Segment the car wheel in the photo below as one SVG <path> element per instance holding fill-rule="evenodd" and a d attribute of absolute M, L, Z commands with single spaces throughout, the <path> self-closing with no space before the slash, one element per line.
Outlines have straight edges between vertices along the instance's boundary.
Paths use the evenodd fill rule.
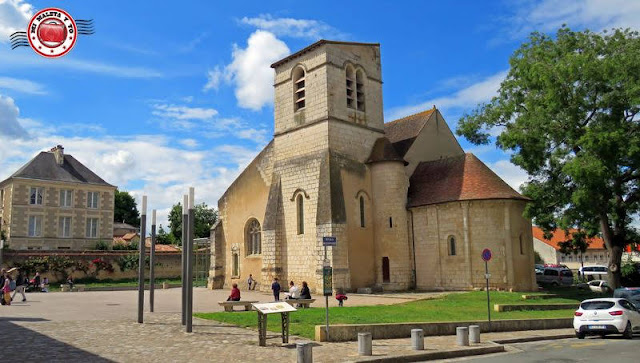
<path fill-rule="evenodd" d="M 630 322 L 627 322 L 627 325 L 625 330 L 623 334 L 623 337 L 626 339 L 631 339 L 633 338 L 633 334 L 631 324 Z"/>
<path fill-rule="evenodd" d="M 576 332 L 576 337 L 579 339 L 584 339 L 585 337 L 585 333 L 580 332 Z"/>
<path fill-rule="evenodd" d="M 551 283 L 551 286 L 554 287 L 558 287 L 559 285 L 559 283 L 555 281 Z"/>

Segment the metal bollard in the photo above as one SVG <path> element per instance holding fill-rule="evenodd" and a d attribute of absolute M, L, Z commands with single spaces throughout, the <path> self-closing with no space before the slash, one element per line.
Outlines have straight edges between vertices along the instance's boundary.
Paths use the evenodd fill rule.
<path fill-rule="evenodd" d="M 456 344 L 459 346 L 469 346 L 469 331 L 468 327 L 457 327 L 456 330 Z"/>
<path fill-rule="evenodd" d="M 358 353 L 359 355 L 370 356 L 372 355 L 372 335 L 369 331 L 364 333 L 358 333 Z"/>
<path fill-rule="evenodd" d="M 297 363 L 311 363 L 313 362 L 312 353 L 312 344 L 309 342 L 299 342 L 296 344 L 297 354 Z"/>
<path fill-rule="evenodd" d="M 412 329 L 411 331 L 411 335 L 412 349 L 415 350 L 424 350 L 424 333 L 423 329 Z"/>
<path fill-rule="evenodd" d="M 480 327 L 477 325 L 473 325 L 469 326 L 469 340 L 471 344 L 479 344 L 480 342 Z"/>

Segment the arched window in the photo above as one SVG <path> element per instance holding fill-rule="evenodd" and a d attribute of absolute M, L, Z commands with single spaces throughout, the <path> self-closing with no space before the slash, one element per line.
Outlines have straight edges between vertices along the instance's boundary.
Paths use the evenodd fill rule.
<path fill-rule="evenodd" d="M 346 95 L 347 107 L 354 109 L 356 108 L 355 95 L 355 73 L 352 66 L 348 65 L 346 69 Z"/>
<path fill-rule="evenodd" d="M 456 254 L 456 241 L 454 236 L 449 236 L 448 241 L 448 247 L 449 255 L 451 256 L 455 256 Z"/>
<path fill-rule="evenodd" d="M 246 231 L 245 241 L 246 251 L 247 255 L 257 255 L 261 254 L 261 232 L 260 223 L 256 219 L 252 219 L 248 224 Z"/>
<path fill-rule="evenodd" d="M 360 220 L 360 227 L 365 227 L 365 204 L 364 197 L 362 196 L 360 196 L 359 200 Z"/>
<path fill-rule="evenodd" d="M 305 107 L 305 72 L 302 67 L 297 67 L 293 72 L 294 111 L 299 111 Z"/>
<path fill-rule="evenodd" d="M 234 252 L 232 256 L 232 273 L 233 277 L 238 277 L 240 276 L 239 271 L 239 254 Z"/>
<path fill-rule="evenodd" d="M 304 205 L 303 196 L 301 192 L 297 197 L 296 199 L 297 211 L 297 229 L 298 234 L 304 234 Z"/>
<path fill-rule="evenodd" d="M 364 73 L 361 69 L 356 72 L 356 109 L 359 111 L 365 111 L 365 104 L 364 81 Z"/>

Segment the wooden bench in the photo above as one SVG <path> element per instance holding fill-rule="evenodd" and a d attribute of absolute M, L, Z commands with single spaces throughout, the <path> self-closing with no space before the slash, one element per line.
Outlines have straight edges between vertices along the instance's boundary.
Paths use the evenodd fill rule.
<path fill-rule="evenodd" d="M 223 306 L 226 312 L 234 312 L 233 307 L 236 306 L 244 306 L 246 312 L 247 311 L 251 311 L 252 309 L 252 304 L 254 303 L 258 303 L 258 301 L 244 301 L 240 300 L 242 301 L 224 301 L 217 303 L 221 306 Z"/>
<path fill-rule="evenodd" d="M 295 304 L 299 305 L 303 308 L 309 308 L 310 304 L 316 301 L 314 300 L 316 299 L 285 299 L 287 300 L 283 300 L 292 306 L 295 306 Z"/>

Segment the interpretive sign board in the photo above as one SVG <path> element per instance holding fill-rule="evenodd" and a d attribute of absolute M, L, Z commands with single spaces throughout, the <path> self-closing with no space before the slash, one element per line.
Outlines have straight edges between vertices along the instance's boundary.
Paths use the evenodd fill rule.
<path fill-rule="evenodd" d="M 281 313 L 297 311 L 297 309 L 285 302 L 275 302 L 271 303 L 255 303 L 251 305 L 262 314 Z"/>

